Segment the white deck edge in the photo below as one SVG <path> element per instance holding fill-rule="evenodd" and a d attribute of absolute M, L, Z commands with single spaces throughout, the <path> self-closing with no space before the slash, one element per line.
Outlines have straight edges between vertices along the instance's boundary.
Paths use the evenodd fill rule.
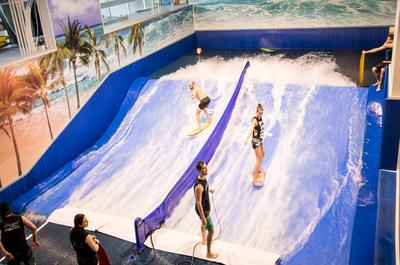
<path fill-rule="evenodd" d="M 195 257 L 210 261 L 219 262 L 228 265 L 272 265 L 279 264 L 281 257 L 280 255 L 266 251 L 260 250 L 226 242 L 219 240 L 215 240 L 212 245 L 212 251 L 218 253 L 219 255 L 217 259 L 210 259 L 206 257 L 206 246 L 204 245 L 198 244 L 195 250 Z M 162 228 L 153 232 L 153 240 L 156 249 L 175 253 L 183 255 L 192 256 L 194 246 L 201 241 L 201 237 L 183 232 L 179 231 Z M 145 243 L 147 246 L 151 247 L 150 236 Z"/>
<path fill-rule="evenodd" d="M 58 224 L 66 226 L 73 227 L 73 222 L 75 214 L 81 213 L 85 215 L 89 221 L 89 225 L 87 230 L 92 231 L 97 231 L 106 234 L 131 242 L 135 243 L 135 238 L 134 223 L 132 219 L 115 216 L 103 214 L 93 211 L 81 208 L 67 207 L 56 209 L 49 217 L 47 222 L 52 223 Z"/>
<path fill-rule="evenodd" d="M 79 213 L 85 214 L 89 221 L 89 225 L 87 229 L 91 231 L 98 231 L 102 233 L 134 243 L 135 243 L 134 221 L 128 218 L 121 217 L 103 214 L 93 211 L 79 208 L 69 207 L 66 207 L 55 210 L 49 217 L 46 223 L 53 223 L 62 225 L 72 227 L 74 216 Z M 246 247 L 218 240 L 213 242 L 212 251 L 219 253 L 218 259 L 208 259 L 206 256 L 206 246 L 199 244 L 196 248 L 195 257 L 210 261 L 219 262 L 228 265 L 272 265 L 279 264 L 281 256 L 277 254 L 261 250 Z M 155 231 L 152 236 L 155 249 L 175 253 L 192 257 L 193 247 L 201 240 L 200 236 L 188 234 L 188 233 L 162 228 Z M 149 247 L 151 247 L 150 236 L 145 243 Z"/>

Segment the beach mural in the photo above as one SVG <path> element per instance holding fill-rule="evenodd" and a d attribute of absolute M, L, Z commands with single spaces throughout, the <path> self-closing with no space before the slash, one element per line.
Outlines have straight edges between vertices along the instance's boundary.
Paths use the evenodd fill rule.
<path fill-rule="evenodd" d="M 62 34 L 57 39 L 57 51 L 33 61 L 4 68 L 0 68 L 0 180 L 3 188 L 28 172 L 52 142 L 90 97 L 108 73 L 133 62 L 145 56 L 163 48 L 193 33 L 194 25 L 192 7 L 188 6 L 168 14 L 157 17 L 145 22 L 131 25 L 121 30 L 104 35 L 99 35 L 96 27 L 85 27 L 89 22 L 78 17 L 66 17 L 63 21 L 64 25 L 60 27 Z"/>
<path fill-rule="evenodd" d="M 383 1 L 371 0 L 354 0 L 350 1 L 346 0 L 282 0 L 191 0 L 190 3 L 195 4 L 195 26 L 196 30 L 237 29 L 283 28 L 302 28 L 325 27 L 336 27 L 390 25 L 394 25 L 395 21 L 396 9 L 397 0 L 387 0 Z"/>
<path fill-rule="evenodd" d="M 83 26 L 98 27 L 102 30 L 102 22 L 100 4 L 99 0 L 48 0 L 48 3 L 53 25 L 53 28 L 55 36 L 59 36 L 64 34 L 62 27 L 59 22 L 65 23 L 69 16 L 72 20 L 77 18 Z"/>

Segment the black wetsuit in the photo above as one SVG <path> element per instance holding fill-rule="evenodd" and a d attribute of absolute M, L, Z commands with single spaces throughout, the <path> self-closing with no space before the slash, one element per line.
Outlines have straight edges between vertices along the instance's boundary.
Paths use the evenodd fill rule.
<path fill-rule="evenodd" d="M 202 198 L 202 206 L 205 217 L 206 218 L 209 216 L 210 212 L 210 206 L 209 191 L 209 187 L 206 179 L 203 180 L 197 179 L 194 185 L 194 191 L 197 185 L 202 185 L 203 189 Z M 195 206 L 195 210 L 198 216 L 201 217 L 196 202 Z"/>
<path fill-rule="evenodd" d="M 74 249 L 76 253 L 77 257 L 77 261 L 79 265 L 97 265 L 99 260 L 98 257 L 97 253 L 92 250 L 85 242 L 86 238 L 89 233 L 84 230 L 83 228 L 79 227 L 73 227 L 70 233 L 70 239 L 72 246 Z"/>
<path fill-rule="evenodd" d="M 27 242 L 25 238 L 25 227 L 21 215 L 13 215 L 6 217 L 0 224 L 1 238 L 1 242 L 6 250 L 14 256 L 14 260 L 9 261 L 8 264 L 20 264 L 20 262 L 27 264 L 32 257 L 32 251 Z"/>
<path fill-rule="evenodd" d="M 261 146 L 264 135 L 264 126 L 262 118 L 253 117 L 252 121 L 253 120 L 256 119 L 256 125 L 252 133 L 252 146 L 255 150 L 258 146 Z"/>

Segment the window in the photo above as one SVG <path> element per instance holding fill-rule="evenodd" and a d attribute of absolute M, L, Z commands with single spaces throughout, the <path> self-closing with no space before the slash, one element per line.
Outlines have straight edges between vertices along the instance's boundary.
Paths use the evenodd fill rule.
<path fill-rule="evenodd" d="M 51 23 L 50 18 L 47 0 L 6 0 L 1 2 L 0 7 L 0 55 L 2 59 L 2 65 L 11 63 L 17 60 L 22 56 L 29 57 L 36 55 L 41 55 L 47 51 L 51 51 L 54 50 L 56 45 Z"/>
<path fill-rule="evenodd" d="M 103 22 L 105 25 L 114 23 L 129 19 L 134 17 L 137 13 L 150 10 L 160 5 L 160 0 L 100 0 L 101 5 Z"/>

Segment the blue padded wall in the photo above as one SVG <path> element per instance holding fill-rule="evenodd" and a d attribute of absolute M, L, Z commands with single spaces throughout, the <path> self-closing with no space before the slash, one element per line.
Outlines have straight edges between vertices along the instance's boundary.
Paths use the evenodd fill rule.
<path fill-rule="evenodd" d="M 63 131 L 53 142 L 39 160 L 27 174 L 0 192 L 0 201 L 6 202 L 10 203 L 28 191 L 37 184 L 54 173 L 65 164 L 73 159 L 90 147 L 101 137 L 113 120 L 121 105 L 132 82 L 139 76 L 147 76 L 162 67 L 174 61 L 194 48 L 195 35 L 193 34 L 165 48 L 135 62 L 109 75 L 99 87 L 93 95 Z"/>
<path fill-rule="evenodd" d="M 375 264 L 395 265 L 395 223 L 396 201 L 396 171 L 391 171 L 381 170 L 379 175 L 378 194 L 378 205 L 377 224 L 375 246 Z"/>
<path fill-rule="evenodd" d="M 362 160 L 362 169 L 361 174 L 365 181 L 359 190 L 357 205 L 354 221 L 351 244 L 350 259 L 349 264 L 356 265 L 370 265 L 374 264 L 374 252 L 376 236 L 377 206 L 377 194 L 381 152 L 383 132 L 382 126 L 386 123 L 386 113 L 383 107 L 385 100 L 387 88 L 387 82 L 386 80 L 380 92 L 375 91 L 376 87 L 370 85 L 368 94 L 367 103 Z M 385 76 L 387 81 L 388 75 Z"/>
<path fill-rule="evenodd" d="M 367 49 L 379 46 L 385 41 L 388 33 L 388 27 L 361 27 L 357 28 L 322 28 L 300 29 L 277 29 L 255 30 L 238 30 L 216 31 L 196 31 L 196 45 L 203 48 L 210 49 L 239 48 L 239 49 L 250 48 L 260 48 L 264 47 L 286 49 L 363 49 Z"/>
<path fill-rule="evenodd" d="M 148 81 L 148 77 L 139 77 L 131 84 L 118 112 L 108 128 L 92 147 L 88 148 L 77 157 L 67 163 L 59 170 L 54 174 L 43 180 L 17 199 L 12 202 L 12 209 L 17 212 L 22 212 L 29 203 L 67 177 L 84 163 L 85 160 L 79 159 L 83 156 L 97 150 L 107 143 L 116 131 L 125 117 L 126 115 L 135 103 L 139 95 L 141 90 Z M 47 206 L 48 214 L 50 214 L 55 208 Z"/>
<path fill-rule="evenodd" d="M 397 164 L 397 160 L 399 148 L 400 134 L 400 100 L 390 99 L 386 99 L 384 108 L 385 116 L 385 121 L 383 129 L 382 155 L 381 158 L 381 168 L 389 170 L 396 170 Z"/>

